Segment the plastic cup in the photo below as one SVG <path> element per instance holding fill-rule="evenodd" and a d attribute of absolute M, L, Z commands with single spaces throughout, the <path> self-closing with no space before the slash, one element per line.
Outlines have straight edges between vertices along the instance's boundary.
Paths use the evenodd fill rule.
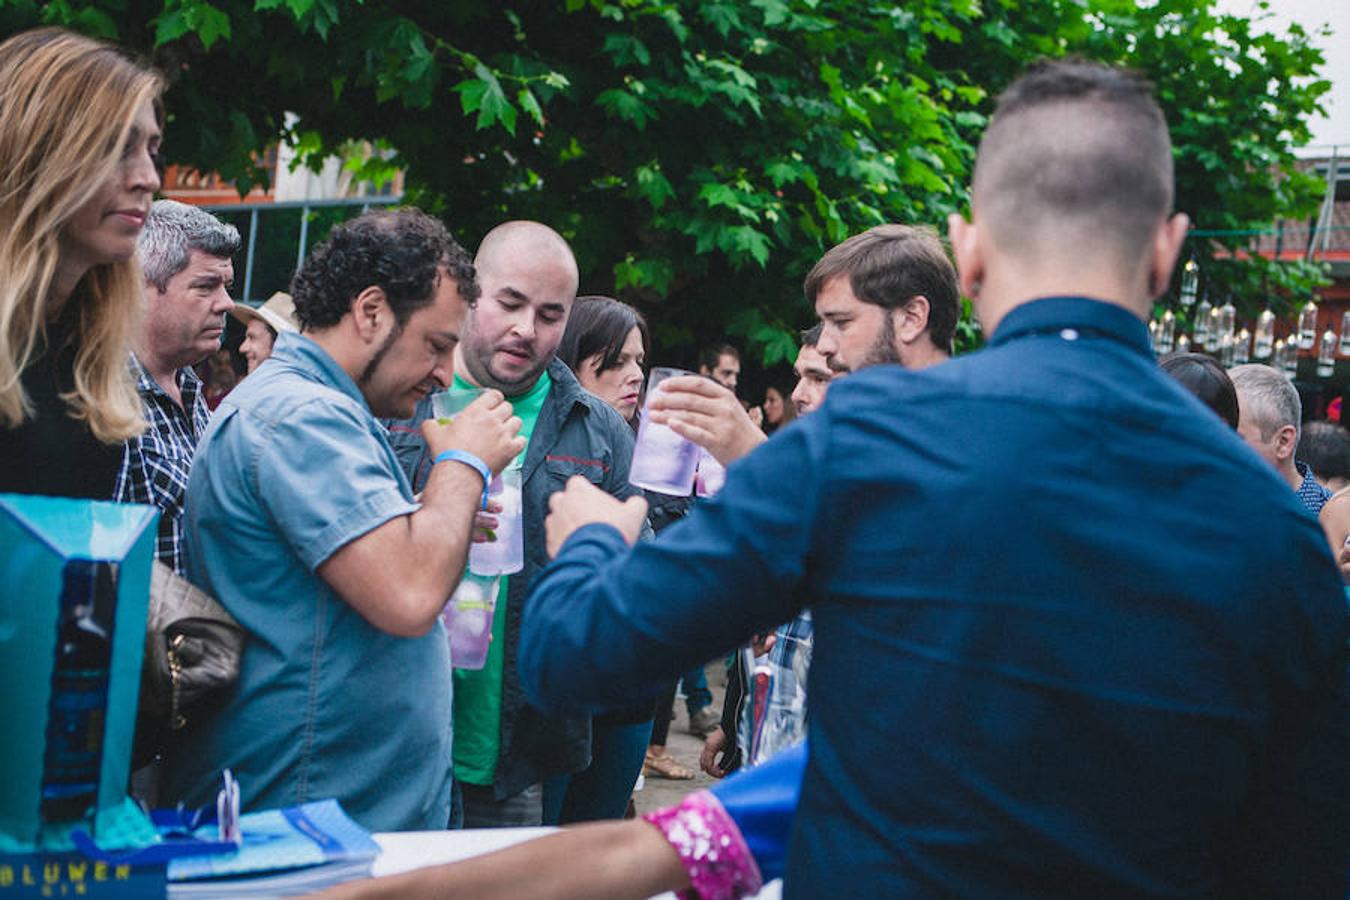
<path fill-rule="evenodd" d="M 720 491 L 725 484 L 726 478 L 726 468 L 719 463 L 706 448 L 701 448 L 697 466 L 696 485 L 696 494 L 700 497 L 711 497 Z"/>
<path fill-rule="evenodd" d="M 446 424 L 462 411 L 483 393 L 483 389 L 476 387 L 453 387 L 432 395 L 432 406 L 434 415 L 442 424 Z"/>
<path fill-rule="evenodd" d="M 693 488 L 700 450 L 697 445 L 683 438 L 667 426 L 652 421 L 645 404 L 640 414 L 639 428 L 630 471 L 630 483 L 648 490 L 675 496 L 688 496 Z M 664 379 L 693 374 L 684 370 L 668 368 L 653 368 L 649 375 L 646 394 L 648 404 Z"/>
<path fill-rule="evenodd" d="M 498 576 L 519 572 L 524 568 L 523 535 L 522 469 L 516 460 L 494 478 L 489 487 L 489 499 L 501 504 L 503 510 L 495 515 L 498 520 L 494 541 L 472 544 L 469 553 L 469 569 L 476 576 Z"/>
<path fill-rule="evenodd" d="M 500 580 L 497 576 L 482 577 L 467 571 L 440 615 L 447 632 L 452 667 L 477 670 L 483 668 L 490 644 L 493 618 Z"/>

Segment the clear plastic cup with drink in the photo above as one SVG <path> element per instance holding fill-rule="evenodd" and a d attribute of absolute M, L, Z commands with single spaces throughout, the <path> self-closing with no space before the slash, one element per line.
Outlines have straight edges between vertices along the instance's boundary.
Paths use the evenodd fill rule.
<path fill-rule="evenodd" d="M 522 471 L 518 458 L 491 481 L 488 494 L 489 499 L 502 507 L 499 512 L 491 513 L 497 518 L 498 524 L 489 542 L 471 544 L 469 555 L 469 570 L 477 576 L 498 576 L 518 572 L 524 569 Z"/>
<path fill-rule="evenodd" d="M 488 499 L 502 505 L 501 511 L 493 514 L 498 522 L 489 542 L 471 544 L 469 556 L 469 570 L 477 576 L 497 576 L 521 571 L 524 567 L 523 546 L 523 510 L 520 460 L 516 459 L 501 473 L 492 479 L 488 487 Z M 432 396 L 433 412 L 439 422 L 447 424 L 483 393 L 483 388 L 453 386 Z"/>
<path fill-rule="evenodd" d="M 685 439 L 667 426 L 652 421 L 647 407 L 663 381 L 672 377 L 691 375 L 688 371 L 670 368 L 652 368 L 648 378 L 645 403 L 640 415 L 639 428 L 629 478 L 630 483 L 655 492 L 677 496 L 688 496 L 693 488 L 700 450 L 697 445 Z"/>
<path fill-rule="evenodd" d="M 705 448 L 700 447 L 700 453 L 697 465 L 696 484 L 696 494 L 700 497 L 711 497 L 720 491 L 726 482 L 726 468 Z"/>
<path fill-rule="evenodd" d="M 483 388 L 453 386 L 445 390 L 432 395 L 432 406 L 434 415 L 441 424 L 447 424 L 483 393 Z"/>
<path fill-rule="evenodd" d="M 482 577 L 466 571 L 460 583 L 442 611 L 441 617 L 447 633 L 452 666 L 456 668 L 477 670 L 483 668 L 490 644 L 493 618 L 500 581 L 498 576 Z"/>

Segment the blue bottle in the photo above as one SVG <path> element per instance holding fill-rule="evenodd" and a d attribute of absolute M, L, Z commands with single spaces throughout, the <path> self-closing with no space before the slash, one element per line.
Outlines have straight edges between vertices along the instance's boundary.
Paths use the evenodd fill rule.
<path fill-rule="evenodd" d="M 104 738 L 112 649 L 111 640 L 116 602 L 116 567 L 110 562 L 71 558 L 64 566 L 51 694 L 48 707 L 48 718 L 41 795 L 41 817 L 45 823 L 65 823 L 87 820 L 92 824 L 97 799 Z"/>

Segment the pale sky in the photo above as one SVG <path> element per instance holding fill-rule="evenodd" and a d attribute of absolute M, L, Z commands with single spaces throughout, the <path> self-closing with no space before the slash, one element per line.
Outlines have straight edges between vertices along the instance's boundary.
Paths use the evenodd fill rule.
<path fill-rule="evenodd" d="M 1270 10 L 1258 24 L 1258 28 L 1283 33 L 1290 22 L 1298 22 L 1311 32 L 1317 25 L 1330 24 L 1334 33 L 1329 37 L 1314 37 L 1314 43 L 1322 50 L 1326 60 L 1321 75 L 1333 84 L 1323 101 L 1327 114 L 1311 120 L 1312 145 L 1340 144 L 1342 156 L 1350 149 L 1350 3 L 1345 0 L 1269 0 Z M 1224 12 L 1255 17 L 1260 15 L 1255 0 L 1217 0 L 1216 7 Z"/>

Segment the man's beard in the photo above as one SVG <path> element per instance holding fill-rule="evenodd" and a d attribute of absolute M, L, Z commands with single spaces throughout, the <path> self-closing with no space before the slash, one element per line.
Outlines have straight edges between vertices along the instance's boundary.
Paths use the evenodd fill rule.
<path fill-rule="evenodd" d="M 893 323 L 892 309 L 884 309 L 883 321 L 880 333 L 867 352 L 862 362 L 857 368 L 886 364 L 903 364 L 903 361 L 895 346 L 895 333 Z"/>
<path fill-rule="evenodd" d="M 370 382 L 386 355 L 402 332 L 402 325 L 396 325 L 377 350 L 358 378 L 358 385 L 363 388 Z"/>
<path fill-rule="evenodd" d="M 488 367 L 496 348 L 488 346 L 484 354 L 470 339 L 461 345 L 464 363 L 474 381 L 481 387 L 499 390 L 506 396 L 513 397 L 526 393 L 536 382 L 551 360 L 551 356 L 535 362 L 535 364 L 519 377 L 511 381 L 506 381 L 493 376 Z"/>

